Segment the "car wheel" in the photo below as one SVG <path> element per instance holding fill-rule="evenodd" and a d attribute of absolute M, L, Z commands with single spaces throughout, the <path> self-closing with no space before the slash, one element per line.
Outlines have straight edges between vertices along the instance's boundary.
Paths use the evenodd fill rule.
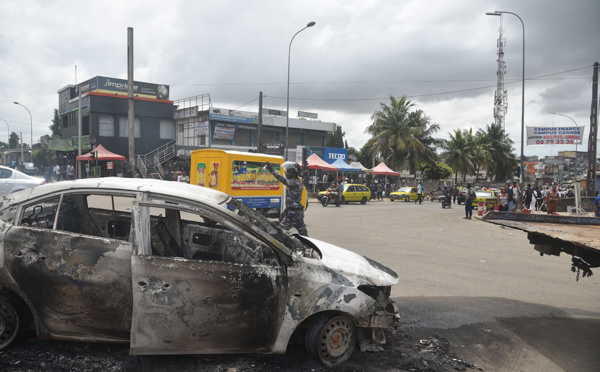
<path fill-rule="evenodd" d="M 5 292 L 0 292 L 0 350 L 4 349 L 14 341 L 22 331 L 26 325 L 27 313 L 24 306 L 20 300 L 15 296 Z"/>
<path fill-rule="evenodd" d="M 408 196 L 405 197 L 405 202 L 409 202 L 410 201 L 410 197 Z"/>
<path fill-rule="evenodd" d="M 356 346 L 356 333 L 354 325 L 348 317 L 344 316 L 320 316 L 313 321 L 306 333 L 305 344 L 306 350 L 314 357 L 326 366 L 331 367 L 339 364 L 347 360 L 352 354 Z"/>
<path fill-rule="evenodd" d="M 365 204 L 367 203 L 367 199 L 364 195 L 363 197 L 360 202 L 360 203 L 364 205 Z"/>

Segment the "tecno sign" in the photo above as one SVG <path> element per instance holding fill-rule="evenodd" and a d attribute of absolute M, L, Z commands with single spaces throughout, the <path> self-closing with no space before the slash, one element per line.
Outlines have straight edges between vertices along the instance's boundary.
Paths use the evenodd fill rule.
<path fill-rule="evenodd" d="M 341 159 L 345 161 L 347 159 L 348 151 L 347 149 L 340 148 L 336 148 L 324 147 L 323 150 L 323 160 L 331 164 L 332 163 L 336 161 L 337 159 Z"/>
<path fill-rule="evenodd" d="M 328 159 L 331 160 L 336 161 L 334 160 L 340 159 L 345 160 L 345 154 L 337 153 L 332 153 L 328 154 Z"/>

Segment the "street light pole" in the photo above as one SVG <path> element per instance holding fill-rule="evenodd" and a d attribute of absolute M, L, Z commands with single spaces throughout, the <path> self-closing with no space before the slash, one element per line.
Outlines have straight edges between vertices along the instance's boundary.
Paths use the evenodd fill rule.
<path fill-rule="evenodd" d="M 499 16 L 502 14 L 511 14 L 517 17 L 520 21 L 522 25 L 523 34 L 522 49 L 522 99 L 521 122 L 521 139 L 520 170 L 520 190 L 521 194 L 522 194 L 523 190 L 524 178 L 524 134 L 525 126 L 524 122 L 525 92 L 525 28 L 523 20 L 515 13 L 504 11 L 487 12 L 486 15 Z M 519 205 L 518 209 L 523 211 L 523 195 L 521 195 L 519 195 Z"/>
<path fill-rule="evenodd" d="M 577 124 L 575 120 L 568 116 L 564 114 L 553 112 L 551 112 L 551 114 L 556 115 L 563 116 L 569 118 L 575 125 L 577 128 Z M 576 172 L 577 170 L 577 156 L 578 148 L 578 144 L 576 141 L 576 151 L 575 162 Z"/>
<path fill-rule="evenodd" d="M 10 143 L 9 145 L 10 137 L 10 131 L 8 122 L 5 119 L 1 118 L 0 119 L 2 120 L 6 123 L 7 127 L 7 145 L 10 150 Z"/>
<path fill-rule="evenodd" d="M 290 41 L 288 53 L 288 63 L 287 86 L 287 94 L 286 99 L 287 103 L 286 122 L 285 148 L 285 160 L 288 161 L 288 149 L 289 127 L 289 99 L 290 77 L 290 71 L 291 49 L 292 43 L 295 37 L 301 32 L 307 28 L 314 26 L 316 23 L 313 21 L 309 23 L 303 28 L 295 33 Z"/>
<path fill-rule="evenodd" d="M 33 151 L 33 133 L 32 116 L 30 110 L 25 106 L 15 101 L 14 104 L 24 107 L 28 112 L 30 117 L 31 133 L 31 145 L 30 143 L 31 149 L 31 155 Z M 22 159 L 22 162 L 26 161 L 24 160 L 26 159 Z"/>

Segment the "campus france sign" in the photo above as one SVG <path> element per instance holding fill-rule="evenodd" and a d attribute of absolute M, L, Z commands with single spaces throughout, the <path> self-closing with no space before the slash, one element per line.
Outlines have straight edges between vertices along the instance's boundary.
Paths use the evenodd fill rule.
<path fill-rule="evenodd" d="M 566 144 L 564 145 L 582 144 L 583 134 L 584 136 L 584 127 L 572 126 L 574 127 L 533 127 L 527 126 L 527 145 L 557 145 Z"/>

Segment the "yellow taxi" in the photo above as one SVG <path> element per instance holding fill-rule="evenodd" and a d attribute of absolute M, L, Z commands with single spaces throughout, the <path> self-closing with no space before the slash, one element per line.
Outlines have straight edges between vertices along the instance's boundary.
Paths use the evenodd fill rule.
<path fill-rule="evenodd" d="M 344 184 L 344 190 L 342 196 L 342 202 L 346 204 L 349 202 L 359 202 L 362 204 L 366 204 L 367 201 L 370 200 L 371 194 L 369 188 L 364 185 L 360 184 Z M 316 198 L 320 201 L 322 197 L 327 191 L 320 191 Z"/>
<path fill-rule="evenodd" d="M 413 201 L 418 199 L 417 188 L 418 187 L 414 187 L 406 186 L 407 187 L 402 187 L 396 191 L 395 192 L 391 192 L 389 197 L 391 201 L 399 200 L 403 200 L 406 202 Z"/>
<path fill-rule="evenodd" d="M 478 203 L 482 202 L 482 203 L 486 204 L 486 201 L 492 210 L 495 205 L 496 205 L 497 201 L 497 191 L 491 190 L 477 190 L 476 192 L 475 190 L 476 197 L 474 201 L 472 201 L 473 208 L 474 207 L 478 207 Z"/>

